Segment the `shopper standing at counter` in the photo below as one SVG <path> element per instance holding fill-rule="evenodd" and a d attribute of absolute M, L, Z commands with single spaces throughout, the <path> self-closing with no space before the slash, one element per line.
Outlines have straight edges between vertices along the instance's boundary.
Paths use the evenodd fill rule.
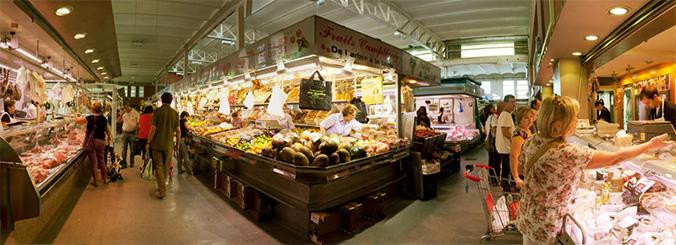
<path fill-rule="evenodd" d="M 565 139 L 575 133 L 579 104 L 575 99 L 566 96 L 546 97 L 538 114 L 538 127 L 540 131 L 524 143 L 522 152 L 518 164 L 524 166 L 524 181 L 517 222 L 517 227 L 523 235 L 523 244 L 553 244 L 561 231 L 564 216 L 568 211 L 567 205 L 584 168 L 600 168 L 610 166 L 639 155 L 646 151 L 666 146 L 667 135 L 658 136 L 643 144 L 630 147 L 623 148 L 617 152 L 609 152 L 594 150 L 588 147 L 564 142 Z"/>
<path fill-rule="evenodd" d="M 524 172 L 518 167 L 524 167 L 518 164 L 518 160 L 521 153 L 523 143 L 531 137 L 532 133 L 530 129 L 535 119 L 536 114 L 536 110 L 526 107 L 522 107 L 517 110 L 515 114 L 518 126 L 514 132 L 511 140 L 510 159 L 510 165 L 511 175 L 515 182 L 517 188 L 521 190 L 523 183 L 521 176 Z"/>
<path fill-rule="evenodd" d="M 108 183 L 107 175 L 108 171 L 104 158 L 105 158 L 104 149 L 106 144 L 111 138 L 111 134 L 108 125 L 108 121 L 105 116 L 102 115 L 103 107 L 99 101 L 95 101 L 91 103 L 90 110 L 92 114 L 84 118 L 79 117 L 75 122 L 79 124 L 86 124 L 86 133 L 83 145 L 88 154 L 88 157 L 92 165 L 92 180 L 91 184 L 94 186 L 98 186 L 96 175 L 97 170 L 100 171 L 101 178 L 104 184 Z"/>
<path fill-rule="evenodd" d="M 277 120 L 282 129 L 293 129 L 295 128 L 295 124 L 293 122 L 292 116 L 290 115 L 290 111 L 288 107 L 288 105 L 284 104 L 282 108 L 283 108 L 284 116 L 281 118 Z"/>
<path fill-rule="evenodd" d="M 427 114 L 427 110 L 425 106 L 421 106 L 417 111 L 417 125 L 420 125 L 430 129 L 431 126 L 431 122 Z"/>
<path fill-rule="evenodd" d="M 188 156 L 186 140 L 187 138 L 187 134 L 190 129 L 188 125 L 189 112 L 183 111 L 180 115 L 179 125 L 180 127 L 181 135 L 180 148 L 178 152 L 178 158 L 177 156 L 178 163 L 179 175 L 187 171 L 191 176 L 193 173 L 192 166 L 188 166 Z"/>
<path fill-rule="evenodd" d="M 322 134 L 337 134 L 343 136 L 348 136 L 354 133 L 352 131 L 361 131 L 362 124 L 355 120 L 355 116 L 357 112 L 357 109 L 354 105 L 348 104 L 343 109 L 341 113 L 331 114 L 320 123 L 320 129 Z"/>
<path fill-rule="evenodd" d="M 181 134 L 179 124 L 179 114 L 171 107 L 171 103 L 174 97 L 169 93 L 163 93 L 161 97 L 162 106 L 155 110 L 151 122 L 151 128 L 146 146 L 146 150 L 150 152 L 157 181 L 158 191 L 155 195 L 156 198 L 163 199 L 166 195 L 166 175 L 173 156 L 174 147 L 172 133 L 176 138 L 176 142 L 181 142 Z M 180 143 L 175 148 L 180 152 Z"/>
<path fill-rule="evenodd" d="M 656 113 L 651 113 L 649 119 L 652 120 L 663 120 L 671 122 L 674 128 L 676 128 L 676 105 L 668 101 L 663 100 L 659 94 L 656 87 L 652 86 L 647 86 L 642 89 L 639 95 L 640 101 L 649 109 L 654 109 Z"/>
<path fill-rule="evenodd" d="M 537 115 L 537 111 L 540 109 L 542 101 L 538 98 L 537 97 L 533 99 L 530 104 L 530 108 L 536 111 L 536 113 Z M 537 127 L 535 121 L 532 124 L 531 128 L 530 126 L 531 133 L 537 133 Z"/>
<path fill-rule="evenodd" d="M 4 112 L 3 112 L 1 117 L 0 118 L 1 124 L 2 122 L 2 127 L 7 127 L 8 124 L 14 122 L 14 118 L 16 111 L 15 103 L 17 103 L 13 100 L 5 100 L 4 103 L 3 108 L 4 106 Z"/>
<path fill-rule="evenodd" d="M 511 175 L 509 159 L 509 155 L 511 150 L 511 138 L 513 134 L 515 127 L 512 115 L 516 105 L 516 101 L 514 95 L 506 95 L 503 101 L 504 105 L 504 109 L 499 116 L 498 119 L 496 131 L 496 149 L 499 154 L 501 170 L 500 172 L 500 176 L 505 179 L 509 179 Z"/>

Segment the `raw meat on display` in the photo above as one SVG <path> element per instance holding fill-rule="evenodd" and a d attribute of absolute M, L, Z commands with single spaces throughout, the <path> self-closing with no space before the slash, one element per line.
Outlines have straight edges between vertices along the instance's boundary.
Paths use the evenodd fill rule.
<path fill-rule="evenodd" d="M 84 131 L 80 129 L 74 129 L 67 134 L 61 135 L 55 139 L 49 140 L 52 144 L 40 146 L 39 145 L 23 153 L 20 157 L 23 165 L 27 167 L 31 176 L 36 184 L 40 183 L 48 177 L 50 168 L 51 170 L 61 165 L 71 158 L 75 156 L 81 148 L 81 143 L 84 136 Z"/>

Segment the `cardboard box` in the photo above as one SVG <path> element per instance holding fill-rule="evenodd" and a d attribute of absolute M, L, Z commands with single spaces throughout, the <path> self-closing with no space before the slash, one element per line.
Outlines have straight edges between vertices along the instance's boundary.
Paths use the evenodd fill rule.
<path fill-rule="evenodd" d="M 311 212 L 309 224 L 310 228 L 310 235 L 318 238 L 330 233 L 338 231 L 340 229 L 341 219 L 341 213 L 338 211 L 333 211 L 329 210 L 322 212 Z"/>
<path fill-rule="evenodd" d="M 252 194 L 253 194 L 251 203 L 250 208 L 247 212 L 256 222 L 271 220 L 273 213 L 274 200 L 264 194 L 257 191 L 253 190 Z"/>
<path fill-rule="evenodd" d="M 240 183 L 238 187 L 237 188 L 237 192 L 235 197 L 235 201 L 238 206 L 243 210 L 246 210 L 250 208 L 254 194 L 253 193 L 255 190 L 248 186 L 246 186 Z"/>
<path fill-rule="evenodd" d="M 350 235 L 355 234 L 362 230 L 366 224 L 362 218 L 364 213 L 364 205 L 361 203 L 355 202 L 351 202 L 346 204 L 341 207 L 341 230 L 346 233 Z"/>
<path fill-rule="evenodd" d="M 382 192 L 379 192 L 366 196 L 363 201 L 364 205 L 364 219 L 371 221 L 378 221 L 384 219 L 386 216 L 384 211 L 385 203 L 386 193 Z"/>

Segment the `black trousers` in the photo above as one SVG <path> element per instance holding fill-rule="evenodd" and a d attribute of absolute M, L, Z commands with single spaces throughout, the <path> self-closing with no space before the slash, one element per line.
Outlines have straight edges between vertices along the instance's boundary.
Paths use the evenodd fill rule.
<path fill-rule="evenodd" d="M 513 192 L 517 191 L 516 187 L 513 183 L 513 179 L 511 175 L 510 158 L 510 154 L 499 154 L 501 169 L 499 174 L 502 180 L 502 186 L 504 191 L 508 191 Z"/>

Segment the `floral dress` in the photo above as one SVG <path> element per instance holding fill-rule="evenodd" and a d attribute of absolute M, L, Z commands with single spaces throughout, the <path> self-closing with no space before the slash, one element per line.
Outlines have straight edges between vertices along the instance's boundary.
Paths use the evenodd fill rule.
<path fill-rule="evenodd" d="M 593 149 L 575 144 L 563 143 L 554 146 L 546 152 L 530 166 L 525 165 L 529 162 L 529 157 L 534 156 L 539 149 L 545 146 L 554 139 L 546 139 L 536 134 L 524 143 L 518 164 L 524 166 L 524 186 L 522 190 L 522 198 L 520 204 L 517 226 L 521 233 L 531 240 L 541 243 L 548 244 L 555 243 L 557 234 L 561 231 L 563 217 L 568 211 L 567 207 L 581 175 L 583 168 L 591 161 Z"/>

